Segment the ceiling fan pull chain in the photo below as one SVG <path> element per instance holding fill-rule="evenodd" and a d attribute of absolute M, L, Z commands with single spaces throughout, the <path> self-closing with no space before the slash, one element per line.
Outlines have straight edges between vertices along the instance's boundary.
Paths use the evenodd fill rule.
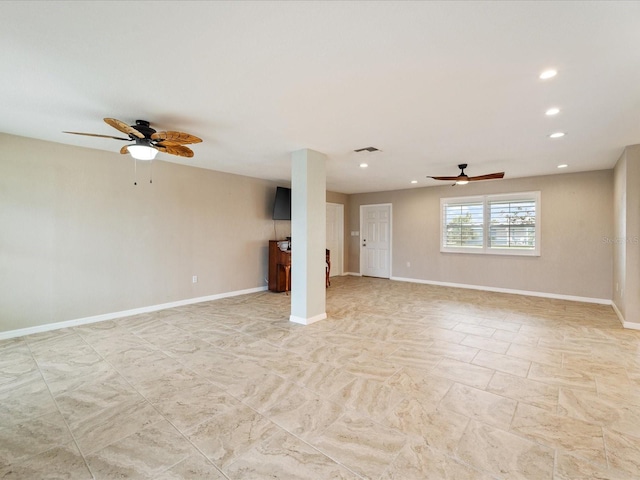
<path fill-rule="evenodd" d="M 151 164 L 150 167 L 150 184 L 154 183 L 152 182 L 153 168 L 153 161 L 151 161 L 150 164 Z"/>
<path fill-rule="evenodd" d="M 134 186 L 137 186 L 137 161 L 138 160 L 134 159 Z"/>

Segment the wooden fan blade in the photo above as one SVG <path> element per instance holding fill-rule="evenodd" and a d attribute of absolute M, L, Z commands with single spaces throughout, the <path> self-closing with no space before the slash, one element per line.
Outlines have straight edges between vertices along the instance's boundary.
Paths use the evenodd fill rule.
<path fill-rule="evenodd" d="M 504 172 L 497 172 L 499 173 L 494 173 L 485 175 L 477 176 L 468 178 L 469 181 L 490 180 L 491 179 L 502 179 L 504 176 Z"/>
<path fill-rule="evenodd" d="M 63 131 L 63 133 L 71 134 L 88 136 L 105 138 L 109 138 L 119 140 L 129 141 L 130 139 L 129 138 L 125 138 L 106 135 L 88 133 L 76 132 Z"/>
<path fill-rule="evenodd" d="M 151 139 L 159 141 L 167 141 L 174 142 L 181 145 L 199 143 L 203 140 L 193 135 L 187 133 L 174 131 L 159 131 L 161 132 L 156 132 L 151 135 Z"/>
<path fill-rule="evenodd" d="M 194 156 L 194 152 L 187 147 L 180 145 L 171 145 L 163 146 L 159 145 L 155 147 L 161 152 L 168 153 L 174 155 L 185 157 L 189 157 L 189 158 Z"/>
<path fill-rule="evenodd" d="M 164 140 L 162 141 L 156 141 L 155 144 L 159 146 L 179 146 L 183 144 L 178 142 L 172 141 Z"/>
<path fill-rule="evenodd" d="M 146 138 L 143 134 L 134 128 L 119 120 L 112 118 L 104 118 L 104 120 L 107 124 L 120 131 L 134 136 L 141 139 Z"/>
<path fill-rule="evenodd" d="M 122 154 L 126 154 L 130 153 L 128 151 L 128 145 L 123 146 L 120 150 L 120 153 Z"/>
<path fill-rule="evenodd" d="M 460 179 L 461 178 L 457 176 L 453 177 L 439 177 L 427 176 L 427 178 L 431 178 L 436 180 L 451 181 L 455 181 Z"/>

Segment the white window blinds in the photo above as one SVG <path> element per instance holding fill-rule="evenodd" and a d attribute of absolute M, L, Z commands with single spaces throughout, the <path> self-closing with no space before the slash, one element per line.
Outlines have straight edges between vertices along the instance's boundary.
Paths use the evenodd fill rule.
<path fill-rule="evenodd" d="M 451 198 L 441 199 L 441 252 L 460 252 L 517 255 L 540 255 L 540 192 L 526 192 L 522 193 Z"/>

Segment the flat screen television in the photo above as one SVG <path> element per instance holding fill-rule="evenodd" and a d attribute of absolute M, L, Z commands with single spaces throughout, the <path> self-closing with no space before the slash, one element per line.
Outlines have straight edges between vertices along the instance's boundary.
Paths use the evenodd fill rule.
<path fill-rule="evenodd" d="M 273 220 L 291 220 L 291 189 L 283 187 L 277 187 L 273 211 Z"/>

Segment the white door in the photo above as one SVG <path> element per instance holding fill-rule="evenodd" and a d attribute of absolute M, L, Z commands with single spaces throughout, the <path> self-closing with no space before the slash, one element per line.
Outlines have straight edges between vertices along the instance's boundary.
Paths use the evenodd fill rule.
<path fill-rule="evenodd" d="M 364 205 L 360 207 L 361 228 L 360 235 L 361 245 L 360 266 L 362 275 L 385 278 L 390 278 L 391 252 L 391 204 L 384 204 L 380 205 Z"/>
<path fill-rule="evenodd" d="M 343 274 L 343 264 L 344 226 L 344 205 L 340 204 L 328 203 L 326 205 L 326 248 L 330 250 L 331 264 L 330 276 L 338 276 Z"/>

